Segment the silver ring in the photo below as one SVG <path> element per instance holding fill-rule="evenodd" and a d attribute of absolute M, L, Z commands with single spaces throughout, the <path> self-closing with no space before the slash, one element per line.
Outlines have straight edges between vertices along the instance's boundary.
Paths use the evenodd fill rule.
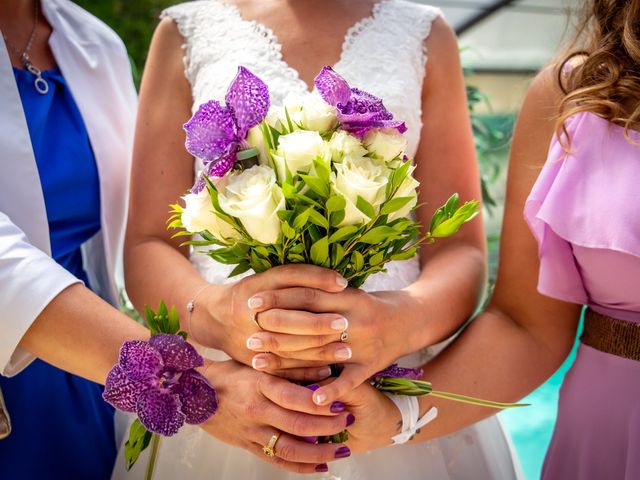
<path fill-rule="evenodd" d="M 258 322 L 258 313 L 260 312 L 252 312 L 254 311 L 250 312 L 250 320 L 261 330 L 263 330 L 259 323 Z"/>
<path fill-rule="evenodd" d="M 346 342 L 349 336 L 347 330 L 344 330 L 340 335 L 340 341 L 342 342 Z"/>

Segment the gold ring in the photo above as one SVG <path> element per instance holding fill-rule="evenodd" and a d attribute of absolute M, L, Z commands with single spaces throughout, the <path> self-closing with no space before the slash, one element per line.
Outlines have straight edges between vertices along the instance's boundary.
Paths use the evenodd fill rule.
<path fill-rule="evenodd" d="M 342 342 L 346 342 L 348 338 L 348 332 L 349 331 L 345 330 L 341 333 L 340 337 L 340 341 Z"/>
<path fill-rule="evenodd" d="M 264 454 L 269 457 L 274 457 L 276 454 L 275 447 L 278 440 L 280 436 L 280 432 L 276 432 L 270 439 L 268 443 L 264 445 L 262 449 Z"/>
<path fill-rule="evenodd" d="M 258 322 L 258 321 L 257 317 L 259 312 L 252 312 L 254 311 L 250 312 L 250 319 L 261 331 L 262 329 L 262 328 Z"/>

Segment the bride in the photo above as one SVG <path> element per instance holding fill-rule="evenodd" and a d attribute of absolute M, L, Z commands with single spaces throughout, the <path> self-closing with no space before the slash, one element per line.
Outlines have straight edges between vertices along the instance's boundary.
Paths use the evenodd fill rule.
<path fill-rule="evenodd" d="M 324 477 L 346 479 L 509 479 L 519 477 L 509 442 L 495 416 L 442 439 L 387 447 L 396 431 L 380 431 L 382 447 L 368 452 L 347 444 L 315 445 L 314 436 L 336 433 L 357 420 L 339 400 L 325 406 L 313 404 L 310 391 L 264 372 L 274 372 L 289 378 L 315 380 L 328 377 L 328 364 L 344 361 L 354 383 L 398 360 L 405 366 L 423 365 L 473 312 L 484 282 L 484 233 L 480 220 L 465 226 L 455 238 L 424 250 L 419 259 L 389 264 L 388 272 L 371 277 L 357 295 L 365 310 L 348 314 L 349 338 L 344 344 L 338 340 L 348 324 L 341 314 L 275 310 L 259 312 L 260 326 L 266 328 L 275 315 L 305 323 L 312 317 L 328 327 L 313 362 L 267 349 L 248 350 L 247 338 L 261 338 L 248 306 L 259 309 L 257 292 L 298 287 L 341 293 L 347 283 L 335 273 L 304 265 L 280 267 L 238 280 L 227 280 L 229 268 L 182 248 L 165 228 L 168 206 L 187 191 L 203 166 L 185 153 L 182 125 L 202 102 L 222 98 L 239 65 L 247 67 L 268 84 L 273 105 L 282 104 L 287 94 L 309 92 L 315 76 L 324 65 L 330 65 L 351 84 L 382 98 L 387 108 L 408 125 L 407 155 L 415 158 L 415 174 L 421 185 L 418 218 L 424 224 L 453 191 L 465 199 L 480 198 L 479 181 L 455 36 L 436 8 L 400 0 L 268 0 L 202 0 L 174 6 L 165 11 L 152 43 L 141 88 L 131 193 L 132 197 L 125 256 L 127 289 L 137 307 L 156 304 L 162 298 L 180 308 L 183 327 L 211 361 L 204 372 L 218 390 L 220 409 L 203 427 L 185 427 L 178 435 L 162 440 L 155 478 L 295 479 L 302 473 L 325 472 Z M 274 458 L 263 455 L 262 446 L 280 432 Z M 128 475 L 143 476 L 146 460 L 143 456 Z M 113 478 L 126 477 L 121 451 Z M 387 412 L 396 424 L 401 415 L 389 399 Z M 294 409 L 291 398 L 309 398 Z M 316 343 L 319 338 L 299 336 L 299 341 Z"/>

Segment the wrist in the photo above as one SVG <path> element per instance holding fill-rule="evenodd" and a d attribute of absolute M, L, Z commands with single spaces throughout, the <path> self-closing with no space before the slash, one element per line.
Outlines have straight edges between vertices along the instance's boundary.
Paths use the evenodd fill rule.
<path fill-rule="evenodd" d="M 185 328 L 189 336 L 190 340 L 206 347 L 223 350 L 222 341 L 224 337 L 221 333 L 225 329 L 220 323 L 220 316 L 214 313 L 219 312 L 219 291 L 222 286 L 214 284 L 204 283 L 194 293 L 186 303 L 187 317 L 185 324 Z"/>

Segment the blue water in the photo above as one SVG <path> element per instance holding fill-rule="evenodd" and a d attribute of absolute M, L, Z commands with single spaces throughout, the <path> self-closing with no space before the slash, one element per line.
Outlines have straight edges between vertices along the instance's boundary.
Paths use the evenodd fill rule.
<path fill-rule="evenodd" d="M 558 393 L 565 374 L 571 366 L 575 358 L 578 343 L 576 339 L 573 350 L 560 368 L 545 383 L 521 401 L 532 405 L 528 407 L 504 411 L 499 414 L 509 433 L 515 446 L 524 475 L 526 480 L 539 480 L 545 454 L 553 432 L 557 411 Z"/>

